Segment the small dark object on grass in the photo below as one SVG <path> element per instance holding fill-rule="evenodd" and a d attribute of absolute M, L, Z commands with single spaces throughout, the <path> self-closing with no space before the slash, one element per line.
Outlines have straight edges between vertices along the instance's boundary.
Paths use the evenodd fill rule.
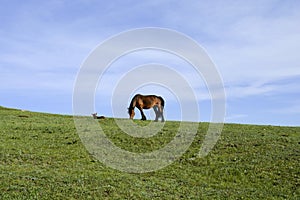
<path fill-rule="evenodd" d="M 18 117 L 27 118 L 30 116 L 24 115 L 18 115 Z"/>
<path fill-rule="evenodd" d="M 97 113 L 93 113 L 92 115 L 94 119 L 105 119 L 105 116 L 97 116 Z"/>

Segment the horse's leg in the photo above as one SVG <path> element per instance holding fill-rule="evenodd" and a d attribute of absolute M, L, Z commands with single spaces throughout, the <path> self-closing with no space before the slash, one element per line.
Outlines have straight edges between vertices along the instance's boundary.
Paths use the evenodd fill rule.
<path fill-rule="evenodd" d="M 163 114 L 163 112 L 161 112 L 161 116 L 162 118 L 161 122 L 164 122 L 165 120 Z"/>
<path fill-rule="evenodd" d="M 163 114 L 163 108 L 160 104 L 159 111 L 160 115 L 162 119 L 161 118 L 161 122 L 164 122 L 165 120 Z"/>
<path fill-rule="evenodd" d="M 141 120 L 146 120 L 146 116 L 144 115 L 143 110 L 142 108 L 138 107 L 138 108 L 140 111 L 142 117 Z"/>
<path fill-rule="evenodd" d="M 154 106 L 153 109 L 155 113 L 156 117 L 155 118 L 155 122 L 157 122 L 159 117 L 159 113 L 158 108 L 157 106 Z"/>

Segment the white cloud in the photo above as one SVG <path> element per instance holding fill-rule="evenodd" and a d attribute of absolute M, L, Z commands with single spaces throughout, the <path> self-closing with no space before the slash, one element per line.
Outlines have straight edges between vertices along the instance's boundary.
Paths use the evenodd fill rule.
<path fill-rule="evenodd" d="M 300 89 L 297 83 L 282 83 L 282 80 L 291 80 L 300 75 L 300 63 L 298 53 L 298 49 L 300 45 L 300 14 L 293 12 L 287 12 L 275 17 L 249 16 L 239 19 L 239 22 L 224 30 L 221 35 L 225 35 L 225 39 L 213 44 L 207 43 L 208 52 L 215 62 L 221 73 L 226 86 L 226 90 L 227 98 L 251 98 L 252 96 L 273 95 L 285 95 L 285 98 L 289 98 L 288 94 L 296 94 Z"/>

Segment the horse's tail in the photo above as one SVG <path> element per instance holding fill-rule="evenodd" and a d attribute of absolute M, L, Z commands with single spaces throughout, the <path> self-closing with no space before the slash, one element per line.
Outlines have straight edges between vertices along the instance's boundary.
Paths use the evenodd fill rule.
<path fill-rule="evenodd" d="M 161 99 L 161 103 L 162 109 L 164 109 L 165 103 L 164 99 L 160 96 L 159 97 L 160 101 Z"/>

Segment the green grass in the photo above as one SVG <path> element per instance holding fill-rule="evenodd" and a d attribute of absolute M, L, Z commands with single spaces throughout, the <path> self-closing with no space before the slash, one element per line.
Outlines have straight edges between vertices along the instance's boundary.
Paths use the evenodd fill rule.
<path fill-rule="evenodd" d="M 300 199 L 300 127 L 257 126 L 253 125 L 225 124 L 222 134 L 215 147 L 205 158 L 191 159 L 199 151 L 208 127 L 208 123 L 200 123 L 197 135 L 187 152 L 179 159 L 169 166 L 158 171 L 140 174 L 128 173 L 117 171 L 106 166 L 92 157 L 83 145 L 76 131 L 72 116 L 54 115 L 22 111 L 0 107 L 0 199 L 157 199 Z M 150 138 L 133 138 L 121 132 L 112 118 L 98 121 L 106 131 L 109 138 L 117 145 L 127 150 L 135 152 L 145 152 L 158 149 L 172 140 L 180 122 L 167 122 L 162 130 L 156 135 Z M 150 123 L 137 120 L 134 122 L 143 125 Z"/>

